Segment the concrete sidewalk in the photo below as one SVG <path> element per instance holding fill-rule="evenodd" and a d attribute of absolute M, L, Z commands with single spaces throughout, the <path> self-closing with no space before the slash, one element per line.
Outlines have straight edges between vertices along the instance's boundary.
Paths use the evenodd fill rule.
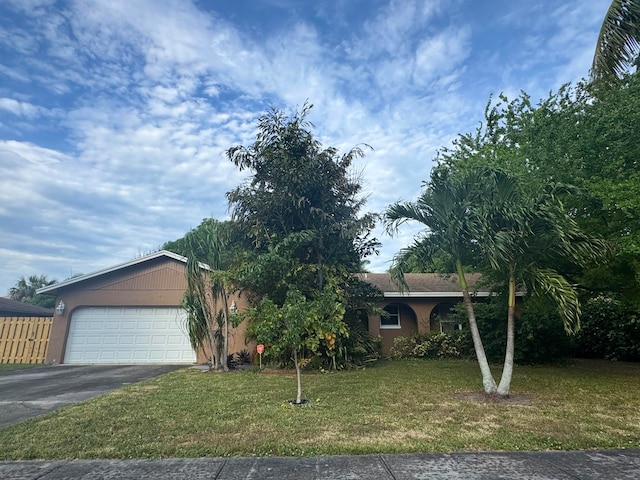
<path fill-rule="evenodd" d="M 280 479 L 351 479 L 399 480 L 410 479 L 536 479 L 582 480 L 593 479 L 640 479 L 640 450 L 628 450 L 555 452 L 481 453 L 339 456 L 293 458 L 287 457 L 167 459 L 161 460 L 101 460 L 0 462 L 0 479 L 217 479 Z"/>

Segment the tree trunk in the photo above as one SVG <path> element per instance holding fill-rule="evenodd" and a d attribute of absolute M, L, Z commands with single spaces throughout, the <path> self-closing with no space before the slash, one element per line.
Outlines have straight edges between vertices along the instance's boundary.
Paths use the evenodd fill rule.
<path fill-rule="evenodd" d="M 210 308 L 209 309 L 208 302 L 206 291 L 202 296 L 207 304 L 203 311 L 205 318 L 207 329 L 207 336 L 209 344 L 210 354 L 210 370 L 212 371 L 216 370 L 217 366 L 217 357 L 215 333 L 213 329 L 213 320 Z"/>
<path fill-rule="evenodd" d="M 491 373 L 482 342 L 480 334 L 478 329 L 474 311 L 466 280 L 460 260 L 456 260 L 456 267 L 460 285 L 463 295 L 463 299 L 468 318 L 475 351 L 476 355 L 482 375 L 482 380 L 485 393 L 490 394 L 494 394 L 497 389 L 496 383 Z"/>
<path fill-rule="evenodd" d="M 223 329 L 223 350 L 222 354 L 223 358 L 223 371 L 228 372 L 229 370 L 228 362 L 229 348 L 228 344 L 229 324 L 229 316 L 228 297 L 225 288 L 223 287 L 221 295 L 223 304 L 223 320 L 224 324 Z"/>
<path fill-rule="evenodd" d="M 515 310 L 515 297 L 516 285 L 515 278 L 512 271 L 509 280 L 509 287 L 507 327 L 507 338 L 505 358 L 501 380 L 497 392 L 500 395 L 505 397 L 509 396 L 510 386 L 512 378 L 513 369 L 515 330 L 514 322 Z"/>
<path fill-rule="evenodd" d="M 215 371 L 220 371 L 222 370 L 221 355 L 222 351 L 221 353 L 222 348 L 220 340 L 216 336 L 215 331 L 213 334 L 213 353 L 215 360 Z"/>
<path fill-rule="evenodd" d="M 297 379 L 297 389 L 296 404 L 301 404 L 302 402 L 301 378 L 301 374 L 300 367 L 298 362 L 298 358 L 297 351 L 295 348 L 293 353 Z"/>
<path fill-rule="evenodd" d="M 215 339 L 213 335 L 213 332 L 209 332 L 209 336 L 208 334 L 209 339 L 210 357 L 210 361 L 209 370 L 213 372 L 216 368 L 216 360 L 215 343 Z"/>

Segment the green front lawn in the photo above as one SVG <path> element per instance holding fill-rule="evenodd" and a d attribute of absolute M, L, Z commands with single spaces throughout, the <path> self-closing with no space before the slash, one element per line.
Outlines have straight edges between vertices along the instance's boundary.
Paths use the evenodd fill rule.
<path fill-rule="evenodd" d="M 460 361 L 392 361 L 361 371 L 303 375 L 303 394 L 312 401 L 309 406 L 293 407 L 285 401 L 295 397 L 295 376 L 290 374 L 242 372 L 215 374 L 189 369 L 177 371 L 0 431 L 0 459 L 127 458 L 217 456 L 346 454 L 514 450 L 640 448 L 640 364 L 580 361 L 569 367 L 516 367 L 511 398 L 510 402 L 487 402 L 472 393 L 480 391 L 480 374 L 476 363 Z"/>

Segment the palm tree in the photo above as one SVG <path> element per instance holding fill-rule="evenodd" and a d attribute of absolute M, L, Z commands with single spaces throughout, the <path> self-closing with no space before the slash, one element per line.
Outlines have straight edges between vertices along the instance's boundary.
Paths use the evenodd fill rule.
<path fill-rule="evenodd" d="M 565 211 L 559 197 L 560 193 L 570 193 L 569 187 L 550 184 L 537 192 L 525 191 L 518 179 L 494 168 L 484 167 L 472 167 L 462 171 L 436 171 L 423 194 L 416 203 L 396 203 L 386 210 L 387 226 L 393 228 L 408 220 L 418 221 L 428 227 L 427 234 L 408 249 L 412 254 L 429 256 L 439 248 L 451 254 L 454 258 L 477 357 L 481 369 L 486 393 L 508 396 L 512 377 L 515 339 L 515 301 L 518 288 L 523 288 L 532 294 L 549 296 L 555 303 L 569 333 L 579 328 L 580 309 L 577 295 L 573 287 L 554 267 L 562 262 L 582 265 L 597 258 L 607 248 L 603 242 L 591 239 L 582 234 L 577 224 Z M 504 366 L 500 384 L 496 387 L 488 365 L 477 326 L 463 268 L 463 256 L 473 254 L 477 263 L 484 266 L 494 280 L 508 284 L 507 340 Z M 403 268 L 401 263 L 396 265 L 395 271 L 401 277 Z M 406 258 L 407 249 L 396 258 Z"/>
<path fill-rule="evenodd" d="M 467 175 L 453 176 L 446 170 L 436 170 L 432 172 L 431 180 L 426 184 L 426 188 L 416 202 L 398 202 L 388 207 L 384 214 L 387 231 L 393 233 L 399 226 L 408 221 L 417 221 L 426 227 L 425 236 L 410 248 L 418 252 L 421 248 L 425 253 L 436 247 L 449 253 L 453 257 L 467 315 L 476 355 L 482 375 L 484 390 L 487 394 L 495 394 L 497 386 L 490 369 L 477 325 L 471 296 L 463 267 L 463 260 L 473 248 L 473 240 L 471 232 L 477 231 L 476 220 L 471 213 L 481 197 L 478 187 L 482 186 L 481 171 L 476 171 Z M 396 265 L 395 273 L 402 281 L 402 265 Z"/>
<path fill-rule="evenodd" d="M 638 54 L 640 50 L 640 0 L 613 0 L 604 18 L 598 37 L 591 70 L 591 79 L 615 80 L 624 74 L 630 67 L 635 65 L 638 59 Z"/>
<path fill-rule="evenodd" d="M 21 276 L 14 286 L 10 288 L 9 293 L 10 298 L 25 303 L 41 306 L 47 308 L 52 308 L 55 304 L 55 297 L 36 294 L 36 291 L 40 288 L 57 283 L 57 280 L 49 280 L 46 275 L 32 275 L 27 279 L 23 276 Z"/>
<path fill-rule="evenodd" d="M 498 170 L 487 171 L 483 189 L 492 191 L 491 200 L 482 214 L 477 215 L 479 230 L 474 232 L 483 258 L 498 281 L 506 280 L 508 288 L 507 343 L 502 376 L 496 394 L 508 397 L 512 378 L 515 336 L 515 300 L 518 286 L 533 294 L 548 296 L 556 305 L 567 332 L 572 333 L 579 328 L 580 307 L 575 289 L 555 268 L 559 263 L 581 265 L 597 259 L 607 248 L 603 242 L 586 237 L 580 230 L 577 224 L 566 212 L 560 199 L 560 194 L 577 193 L 575 189 L 562 185 L 550 184 L 536 192 L 524 193 L 518 179 Z"/>
<path fill-rule="evenodd" d="M 192 347 L 196 349 L 208 346 L 211 354 L 210 365 L 212 369 L 228 371 L 228 342 L 230 317 L 229 302 L 229 284 L 226 271 L 228 264 L 227 253 L 230 241 L 226 225 L 212 219 L 207 223 L 202 223 L 198 229 L 185 236 L 187 247 L 190 252 L 187 262 L 187 288 L 182 302 L 187 312 L 187 327 Z"/>

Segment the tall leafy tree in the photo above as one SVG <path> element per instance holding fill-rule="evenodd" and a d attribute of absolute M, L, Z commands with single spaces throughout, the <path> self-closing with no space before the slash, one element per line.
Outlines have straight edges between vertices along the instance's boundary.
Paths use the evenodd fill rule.
<path fill-rule="evenodd" d="M 366 201 L 360 196 L 361 186 L 352 171 L 353 161 L 365 154 L 360 146 L 340 156 L 335 148 L 323 148 L 311 132 L 312 124 L 306 119 L 313 105 L 305 104 L 300 112 L 288 117 L 281 111 L 273 109 L 259 119 L 256 140 L 250 147 L 236 146 L 227 151 L 228 158 L 241 170 L 252 172 L 250 179 L 227 194 L 232 211 L 233 220 L 244 226 L 255 247 L 263 252 L 276 247 L 287 250 L 290 258 L 301 264 L 334 267 L 339 266 L 351 271 L 357 270 L 363 258 L 377 250 L 378 241 L 368 237 L 377 217 L 371 214 L 359 214 Z M 324 269 L 318 267 L 314 281 L 317 288 L 322 290 Z"/>
<path fill-rule="evenodd" d="M 594 84 L 580 84 L 574 87 L 566 86 L 535 105 L 525 92 L 512 101 L 502 95 L 488 103 L 482 127 L 475 132 L 458 136 L 452 148 L 441 150 L 439 157 L 440 164 L 459 169 L 487 166 L 498 168 L 518 177 L 522 188 L 533 195 L 540 185 L 560 183 L 577 187 L 559 196 L 566 210 L 587 235 L 603 238 L 614 247 L 612 254 L 604 263 L 580 267 L 567 263 L 557 265 L 564 277 L 595 293 L 612 294 L 639 308 L 640 304 L 635 293 L 640 286 L 640 170 L 637 159 L 640 154 L 640 134 L 636 126 L 640 120 L 640 76 L 636 73 L 624 77 L 620 83 L 614 85 Z"/>
<path fill-rule="evenodd" d="M 622 76 L 633 66 L 637 66 L 638 54 L 640 50 L 640 2 L 636 0 L 613 0 L 604 18 L 598 37 L 591 70 L 591 75 L 593 79 L 615 80 Z"/>
<path fill-rule="evenodd" d="M 30 304 L 40 306 L 46 308 L 53 308 L 55 305 L 55 297 L 44 295 L 39 295 L 35 292 L 40 288 L 57 283 L 57 280 L 51 279 L 51 280 L 45 275 L 32 275 L 26 278 L 23 275 L 8 292 L 11 299 Z"/>
<path fill-rule="evenodd" d="M 255 306 L 267 308 L 262 301 L 267 300 L 277 308 L 284 308 L 292 292 L 298 292 L 305 297 L 305 302 L 298 302 L 296 308 L 311 308 L 322 296 L 326 286 L 330 284 L 342 293 L 336 297 L 341 304 L 343 312 L 349 309 L 348 303 L 356 299 L 347 291 L 358 291 L 348 273 L 358 271 L 365 257 L 375 252 L 380 243 L 370 235 L 377 216 L 361 212 L 366 200 L 360 196 L 361 186 L 353 170 L 355 160 L 363 156 L 363 148 L 356 147 L 341 156 L 334 147 L 325 148 L 314 138 L 308 117 L 313 105 L 305 104 L 302 109 L 289 116 L 279 110 L 271 109 L 258 120 L 258 132 L 254 143 L 249 146 L 234 146 L 227 151 L 228 158 L 240 169 L 252 173 L 247 181 L 227 193 L 233 220 L 246 235 L 251 247 L 236 267 L 235 274 L 242 289 L 250 294 Z M 270 316 L 253 315 L 253 322 L 261 322 Z M 326 341 L 324 351 L 329 358 L 334 353 Z M 300 337 L 303 344 L 307 343 L 307 338 Z M 298 363 L 305 360 L 297 358 Z"/>

